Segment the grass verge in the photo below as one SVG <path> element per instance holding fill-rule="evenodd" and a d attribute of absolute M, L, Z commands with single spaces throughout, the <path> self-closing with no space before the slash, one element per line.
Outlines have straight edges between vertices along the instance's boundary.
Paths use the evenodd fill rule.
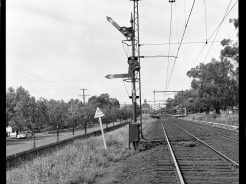
<path fill-rule="evenodd" d="M 86 140 L 75 140 L 72 144 L 68 145 L 61 149 L 49 155 L 44 156 L 36 158 L 31 161 L 24 162 L 21 166 L 11 169 L 6 172 L 6 180 L 8 184 L 39 184 L 43 183 L 52 184 L 66 184 L 93 183 L 93 182 L 103 168 L 108 167 L 110 162 L 116 162 L 120 160 L 125 158 L 134 153 L 134 151 L 128 149 L 128 126 L 127 126 L 106 134 L 105 135 L 106 142 L 107 146 L 107 150 L 105 150 L 103 145 L 103 141 L 101 137 L 92 137 Z M 143 130 L 148 129 L 150 121 L 147 117 L 143 117 Z"/>
<path fill-rule="evenodd" d="M 223 114 L 219 115 L 213 114 L 198 113 L 196 113 L 198 114 L 190 114 L 185 118 L 183 119 L 192 120 L 205 121 L 228 125 L 239 126 L 239 118 L 238 114 L 227 114 L 229 115 Z"/>

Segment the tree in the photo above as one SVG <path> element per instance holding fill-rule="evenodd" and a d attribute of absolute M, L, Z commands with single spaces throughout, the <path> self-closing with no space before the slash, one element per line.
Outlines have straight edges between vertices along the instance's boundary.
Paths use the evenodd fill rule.
<path fill-rule="evenodd" d="M 124 113 L 123 110 L 125 109 L 118 109 L 117 112 L 117 119 L 121 120 L 120 121 L 120 124 L 123 119 L 124 117 Z"/>
<path fill-rule="evenodd" d="M 231 85 L 234 90 L 233 95 L 232 93 L 233 99 L 233 101 L 237 102 L 234 104 L 237 105 L 238 105 L 239 99 L 239 92 L 238 94 L 239 88 L 239 65 L 238 67 L 239 61 L 239 46 L 238 41 L 235 42 L 229 39 L 225 39 L 221 41 L 221 45 L 225 47 L 221 50 L 220 56 L 221 60 L 227 60 L 231 62 L 235 67 L 235 70 L 232 71 L 231 77 L 232 77 L 236 80 L 233 80 Z M 233 25 L 237 31 L 239 27 L 239 19 L 230 19 L 229 22 L 234 24 Z M 237 36 L 238 38 L 238 34 L 237 32 Z"/>
<path fill-rule="evenodd" d="M 107 93 L 103 93 L 105 94 L 101 94 L 97 97 L 98 96 L 92 96 L 92 97 L 88 99 L 88 103 L 97 106 L 95 107 L 103 108 L 101 109 L 108 107 L 111 109 L 111 108 L 116 107 L 114 108 L 119 108 L 120 106 L 119 101 L 115 98 L 110 98 L 109 94 Z"/>
<path fill-rule="evenodd" d="M 106 94 L 100 94 L 97 99 L 98 104 L 99 102 L 99 107 L 103 108 L 106 107 L 111 106 L 110 99 L 110 97 L 108 93 L 104 93 Z"/>
<path fill-rule="evenodd" d="M 80 112 L 79 105 L 79 101 L 71 101 L 67 104 L 69 105 L 68 110 L 68 115 L 73 131 L 73 136 L 74 134 L 74 129 L 77 124 L 79 120 Z"/>
<path fill-rule="evenodd" d="M 215 110 L 218 114 L 220 109 L 226 109 L 228 105 L 232 107 L 238 105 L 239 100 L 238 96 L 239 86 L 238 68 L 239 58 L 239 50 L 238 41 L 234 42 L 229 39 L 223 39 L 220 44 L 224 47 L 220 53 L 220 61 L 217 61 L 213 58 L 211 62 L 207 64 L 201 64 L 195 68 L 193 68 L 187 72 L 187 76 L 195 78 L 192 80 L 191 87 L 196 90 L 197 90 L 198 94 L 198 99 L 195 101 L 201 104 L 199 108 L 203 108 L 208 112 L 210 108 L 216 109 Z M 229 22 L 234 24 L 235 29 L 238 29 L 239 25 L 239 19 L 230 19 Z M 237 35 L 238 38 L 238 32 Z"/>
<path fill-rule="evenodd" d="M 58 135 L 59 133 L 59 129 L 63 127 L 65 125 L 68 114 L 67 108 L 67 104 L 62 100 L 58 101 L 51 99 L 48 103 L 47 105 L 48 109 L 49 125 L 53 127 L 53 128 L 58 130 Z"/>
<path fill-rule="evenodd" d="M 41 97 L 41 98 L 38 99 L 36 103 L 38 114 L 38 124 L 36 126 L 36 131 L 39 132 L 44 126 L 48 125 L 49 120 L 48 109 L 47 104 L 47 100 Z"/>
<path fill-rule="evenodd" d="M 120 104 L 118 100 L 115 98 L 110 98 L 110 106 L 114 108 L 120 108 Z"/>
<path fill-rule="evenodd" d="M 174 99 L 170 98 L 169 97 L 166 101 L 166 108 L 169 109 L 173 109 L 174 107 Z"/>
<path fill-rule="evenodd" d="M 14 118 L 13 116 L 13 121 L 11 121 L 11 126 L 16 129 L 17 134 L 15 135 L 18 135 L 18 132 L 24 129 L 28 128 L 28 126 L 30 119 L 30 113 L 29 109 L 30 103 L 30 96 L 29 92 L 22 87 L 21 86 L 16 89 L 15 102 L 16 103 L 14 108 L 15 114 Z"/>
<path fill-rule="evenodd" d="M 92 122 L 92 123 L 97 121 L 94 118 L 95 113 L 96 109 L 96 107 L 95 106 L 91 104 L 88 104 L 79 108 L 81 109 L 79 110 L 80 114 L 80 122 L 84 128 L 86 134 L 87 130 L 88 123 Z"/>
<path fill-rule="evenodd" d="M 198 91 L 198 95 L 199 101 L 204 103 L 208 111 L 211 105 L 219 115 L 220 109 L 224 109 L 228 106 L 232 106 L 236 103 L 233 99 L 233 95 L 235 84 L 235 79 L 233 76 L 233 65 L 229 61 L 225 59 L 221 61 L 217 61 L 213 58 L 211 62 L 207 64 L 200 63 L 200 65 L 194 68 L 187 72 L 188 77 L 192 77 L 193 79 L 191 83 L 192 88 Z"/>
<path fill-rule="evenodd" d="M 234 42 L 230 39 L 224 39 L 221 41 L 221 45 L 225 47 L 221 50 L 220 57 L 222 60 L 225 59 L 229 59 L 231 61 L 236 61 L 237 64 L 239 61 L 239 48 L 238 41 Z M 229 22 L 234 24 L 235 29 L 238 29 L 239 27 L 239 19 L 230 19 Z M 238 34 L 237 32 L 237 36 L 238 38 Z"/>
<path fill-rule="evenodd" d="M 12 121 L 15 115 L 15 111 L 14 109 L 16 105 L 16 103 L 15 96 L 16 96 L 14 88 L 10 87 L 9 87 L 7 92 L 6 93 L 6 127 L 8 126 L 10 121 Z"/>
<path fill-rule="evenodd" d="M 92 104 L 96 106 L 97 106 L 97 98 L 99 97 L 95 96 L 93 96 L 88 99 L 88 104 Z"/>
<path fill-rule="evenodd" d="M 111 109 L 111 121 L 113 124 L 114 127 L 114 122 L 116 122 L 117 121 L 119 108 L 118 107 L 114 107 L 112 108 Z"/>
<path fill-rule="evenodd" d="M 29 113 L 27 118 L 26 125 L 25 125 L 32 133 L 33 135 L 36 131 L 36 126 L 37 128 L 40 121 L 39 120 L 39 114 L 38 107 L 36 102 L 35 97 L 31 97 L 29 101 L 28 107 L 27 105 L 28 111 Z"/>
<path fill-rule="evenodd" d="M 111 114 L 111 109 L 110 111 L 109 107 L 105 108 L 103 108 L 102 111 L 104 114 L 104 116 L 102 118 L 102 123 L 107 125 L 105 126 L 108 127 L 108 124 L 111 123 L 111 117 L 112 119 Z"/>

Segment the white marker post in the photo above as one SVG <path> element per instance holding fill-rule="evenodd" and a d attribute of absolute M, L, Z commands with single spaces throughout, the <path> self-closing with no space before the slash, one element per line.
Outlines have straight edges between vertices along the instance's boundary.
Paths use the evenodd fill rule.
<path fill-rule="evenodd" d="M 94 118 L 99 118 L 100 125 L 103 139 L 105 149 L 107 149 L 105 140 L 104 135 L 104 133 L 102 125 L 101 117 L 104 116 L 103 112 L 97 107 Z"/>

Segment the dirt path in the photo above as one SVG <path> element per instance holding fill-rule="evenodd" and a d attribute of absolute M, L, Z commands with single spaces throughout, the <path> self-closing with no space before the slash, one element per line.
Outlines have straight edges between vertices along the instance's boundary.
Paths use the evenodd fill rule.
<path fill-rule="evenodd" d="M 124 160 L 120 160 L 119 162 L 110 163 L 110 167 L 106 168 L 99 174 L 100 176 L 96 178 L 95 183 L 106 184 L 120 183 L 123 184 L 139 184 L 154 183 L 158 183 L 158 178 L 157 174 L 155 170 L 158 163 L 164 155 L 162 154 L 164 150 L 163 143 L 158 142 L 151 143 L 147 141 L 140 142 L 139 148 L 130 156 Z M 151 126 L 145 134 L 146 139 L 155 139 L 153 132 L 161 131 L 160 127 L 156 126 Z"/>

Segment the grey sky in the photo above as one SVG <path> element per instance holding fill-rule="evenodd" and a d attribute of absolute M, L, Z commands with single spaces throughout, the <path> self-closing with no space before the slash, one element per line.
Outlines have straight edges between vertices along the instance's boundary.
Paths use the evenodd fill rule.
<path fill-rule="evenodd" d="M 112 97 L 116 98 L 121 102 L 132 103 L 126 92 L 131 93 L 131 87 L 129 83 L 124 84 L 122 79 L 106 79 L 104 75 L 118 73 L 127 73 L 127 58 L 121 42 L 125 38 L 106 20 L 106 16 L 110 16 L 121 26 L 130 26 L 130 14 L 133 9 L 133 1 L 125 0 L 96 0 L 92 1 L 80 0 L 7 0 L 6 7 L 6 80 L 7 88 L 11 86 L 15 88 L 21 85 L 37 98 L 42 97 L 49 99 L 63 99 L 67 101 L 72 98 L 82 98 L 77 96 L 82 94 L 81 88 L 87 88 L 86 93 L 90 95 L 99 95 L 106 92 Z M 154 43 L 168 43 L 169 37 L 171 6 L 168 0 L 143 0 L 139 2 L 140 24 L 140 40 L 141 44 Z M 186 75 L 187 71 L 204 60 L 211 43 L 204 48 L 199 60 L 195 60 L 204 44 L 182 44 L 168 90 L 184 90 L 190 88 L 190 80 Z M 141 59 L 142 99 L 153 100 L 153 90 L 165 90 L 168 61 L 166 58 Z M 204 5 L 204 0 L 196 0 L 184 38 L 183 42 L 202 41 L 206 40 Z M 180 41 L 184 28 L 185 22 L 189 14 L 193 0 L 177 0 L 173 5 L 173 9 L 171 43 Z M 207 36 L 209 37 L 221 21 L 230 0 L 206 0 L 207 18 Z M 227 38 L 236 39 L 236 33 L 233 25 L 229 23 L 229 18 L 238 18 L 238 4 L 236 4 L 222 25 L 216 40 Z M 141 49 L 141 55 L 147 56 L 152 55 L 168 55 L 168 45 L 155 46 L 143 45 Z M 218 60 L 221 48 L 220 43 L 215 42 L 204 63 L 209 62 L 213 56 Z M 178 45 L 171 45 L 170 55 L 176 55 Z M 169 59 L 169 75 L 174 59 Z M 155 99 L 163 99 L 163 94 L 158 94 Z M 231 2 L 230 7 L 234 4 L 235 0 Z"/>

